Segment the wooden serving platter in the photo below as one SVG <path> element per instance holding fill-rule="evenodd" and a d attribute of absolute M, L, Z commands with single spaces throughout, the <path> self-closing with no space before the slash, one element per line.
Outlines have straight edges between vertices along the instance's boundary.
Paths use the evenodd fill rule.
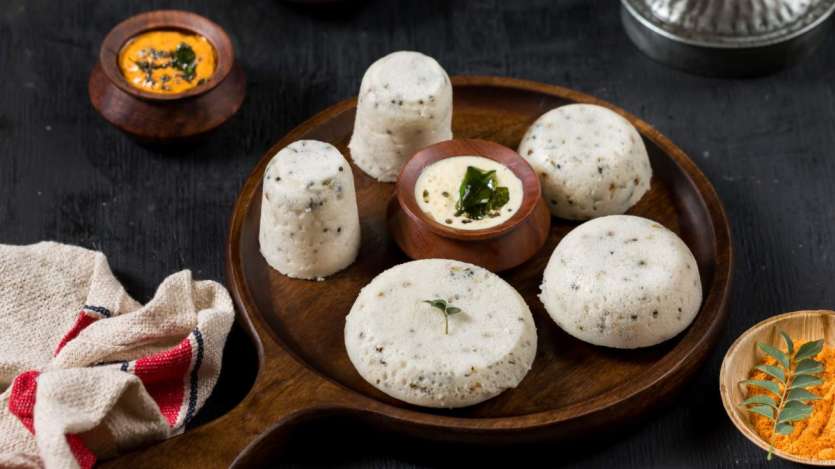
<path fill-rule="evenodd" d="M 549 238 L 532 260 L 500 274 L 523 294 L 535 318 L 539 344 L 533 367 L 519 386 L 479 405 L 455 410 L 434 410 L 413 406 L 388 397 L 362 380 L 350 363 L 343 342 L 344 319 L 360 289 L 382 270 L 407 260 L 386 230 L 386 208 L 395 185 L 376 182 L 353 167 L 362 229 L 362 248 L 355 264 L 322 282 L 289 279 L 271 269 L 259 253 L 258 239 L 262 175 L 269 160 L 281 148 L 298 139 L 316 139 L 332 143 L 348 156 L 347 144 L 352 131 L 356 101 L 350 100 L 331 106 L 293 130 L 267 151 L 244 185 L 232 215 L 227 250 L 228 283 L 239 310 L 239 322 L 249 331 L 259 350 L 259 371 L 252 390 L 239 406 L 217 420 L 137 454 L 135 462 L 164 465 L 169 458 L 199 464 L 248 466 L 267 463 L 292 422 L 328 414 L 347 414 L 383 430 L 426 439 L 494 444 L 577 438 L 640 416 L 679 388 L 704 361 L 724 323 L 733 266 L 729 225 L 714 188 L 684 152 L 645 122 L 604 101 L 565 88 L 507 78 L 455 76 L 453 130 L 456 138 L 479 138 L 516 148 L 526 129 L 537 117 L 554 107 L 573 102 L 595 103 L 624 115 L 639 129 L 648 149 L 654 173 L 651 190 L 629 213 L 656 220 L 681 235 L 698 261 L 704 292 L 703 306 L 692 325 L 676 338 L 655 347 L 630 351 L 609 349 L 586 344 L 567 335 L 551 320 L 537 296 L 544 268 L 556 243 L 578 223 L 554 219 Z"/>

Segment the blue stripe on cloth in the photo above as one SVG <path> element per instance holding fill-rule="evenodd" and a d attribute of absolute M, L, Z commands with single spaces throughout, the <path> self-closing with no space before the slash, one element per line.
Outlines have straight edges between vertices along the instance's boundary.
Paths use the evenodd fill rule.
<path fill-rule="evenodd" d="M 197 387 L 198 375 L 199 370 L 202 363 L 204 344 L 202 334 L 198 328 L 193 331 L 197 344 L 197 352 L 194 365 L 192 369 L 190 380 L 190 387 L 188 407 L 186 416 L 184 421 L 184 425 L 189 423 L 194 416 L 196 410 L 197 396 L 198 391 Z"/>
<path fill-rule="evenodd" d="M 112 313 L 106 308 L 98 306 L 85 305 L 84 304 L 83 309 L 95 312 L 99 314 L 104 317 L 108 318 L 112 317 Z"/>

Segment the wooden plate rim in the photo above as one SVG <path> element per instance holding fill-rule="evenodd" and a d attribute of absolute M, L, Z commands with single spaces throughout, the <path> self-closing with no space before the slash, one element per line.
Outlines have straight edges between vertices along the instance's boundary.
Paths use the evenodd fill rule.
<path fill-rule="evenodd" d="M 244 323 L 257 344 L 260 374 L 264 367 L 263 345 L 253 326 L 253 322 L 258 322 L 278 346 L 312 374 L 336 386 L 355 401 L 349 405 L 355 410 L 372 412 L 395 421 L 425 426 L 470 431 L 490 431 L 534 429 L 574 420 L 604 411 L 619 403 L 661 386 L 683 368 L 693 357 L 705 352 L 715 341 L 726 316 L 733 269 L 733 253 L 729 223 L 722 204 L 714 188 L 707 178 L 680 148 L 646 122 L 610 103 L 586 94 L 563 87 L 514 78 L 483 76 L 455 76 L 451 80 L 454 87 L 489 86 L 546 94 L 569 101 L 602 105 L 618 113 L 631 122 L 643 136 L 656 144 L 681 169 L 682 173 L 701 196 L 699 201 L 709 215 L 717 259 L 727 259 L 727 264 L 718 264 L 700 312 L 713 311 L 714 319 L 700 336 L 689 337 L 687 328 L 680 342 L 666 356 L 648 368 L 638 377 L 591 399 L 557 409 L 510 417 L 468 418 L 431 414 L 388 404 L 351 389 L 314 368 L 284 344 L 257 311 L 239 262 L 239 239 L 245 216 L 261 181 L 261 176 L 269 160 L 280 149 L 299 138 L 311 128 L 345 112 L 356 105 L 356 98 L 344 100 L 323 110 L 291 130 L 264 154 L 247 178 L 236 200 L 232 214 L 227 242 L 227 268 L 230 291 L 237 306 L 245 318 Z M 621 393 L 627 387 L 629 392 Z"/>
<path fill-rule="evenodd" d="M 231 73 L 213 89 L 187 99 L 168 102 L 162 105 L 155 105 L 151 102 L 126 93 L 107 78 L 100 63 L 96 62 L 88 80 L 88 93 L 91 104 L 103 119 L 121 131 L 141 141 L 150 143 L 183 142 L 202 136 L 218 128 L 230 120 L 240 109 L 246 96 L 246 77 L 242 67 L 237 62 L 233 65 Z M 118 112 L 121 106 L 128 107 L 133 114 L 145 115 L 145 122 L 154 122 L 174 114 L 187 114 L 197 108 L 209 109 L 214 120 L 202 123 L 190 129 L 170 128 L 167 136 L 154 131 L 159 128 L 149 128 L 138 125 L 133 125 Z M 224 107 L 221 102 L 224 96 L 231 97 L 232 105 Z"/>

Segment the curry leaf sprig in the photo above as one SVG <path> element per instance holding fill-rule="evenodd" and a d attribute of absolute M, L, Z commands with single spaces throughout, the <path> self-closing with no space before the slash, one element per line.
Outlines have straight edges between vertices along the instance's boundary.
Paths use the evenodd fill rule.
<path fill-rule="evenodd" d="M 194 78 L 196 73 L 196 55 L 193 49 L 187 43 L 183 42 L 177 46 L 177 47 L 171 54 L 172 59 L 171 64 L 174 68 L 180 70 L 184 79 L 190 83 Z"/>
<path fill-rule="evenodd" d="M 807 389 L 823 383 L 817 375 L 824 370 L 823 364 L 813 359 L 823 348 L 823 340 L 806 342 L 795 351 L 795 347 L 789 335 L 782 331 L 780 333 L 786 345 L 786 353 L 766 343 L 757 343 L 757 347 L 777 362 L 773 365 L 765 364 L 756 365 L 755 369 L 767 375 L 771 379 L 751 379 L 743 381 L 742 384 L 759 388 L 768 393 L 752 395 L 740 404 L 750 412 L 766 417 L 772 424 L 772 438 L 767 459 L 771 461 L 774 447 L 773 440 L 775 435 L 790 435 L 794 428 L 793 423 L 804 420 L 810 416 L 814 408 L 810 401 L 821 399 Z"/>
<path fill-rule="evenodd" d="M 135 65 L 145 74 L 145 81 L 152 85 L 156 83 L 153 74 L 154 70 L 168 68 L 170 67 L 181 72 L 181 77 L 189 83 L 196 77 L 197 58 L 194 50 L 189 44 L 182 42 L 173 51 L 165 51 L 152 48 L 142 50 L 142 55 L 151 59 L 141 60 L 134 60 Z M 154 61 L 163 58 L 170 58 L 169 62 L 156 62 Z M 164 80 L 167 76 L 163 76 Z"/>
<path fill-rule="evenodd" d="M 433 307 L 439 309 L 443 313 L 444 319 L 444 331 L 445 335 L 448 335 L 449 325 L 449 316 L 460 313 L 462 309 L 449 305 L 446 300 L 440 299 L 433 300 L 425 300 L 424 302 L 429 304 Z"/>
<path fill-rule="evenodd" d="M 498 216 L 497 211 L 509 201 L 509 188 L 502 186 L 498 186 L 498 181 L 495 170 L 484 171 L 472 166 L 468 166 L 464 177 L 459 188 L 459 199 L 456 204 L 456 217 L 466 213 L 471 220 L 479 220 L 487 216 Z"/>

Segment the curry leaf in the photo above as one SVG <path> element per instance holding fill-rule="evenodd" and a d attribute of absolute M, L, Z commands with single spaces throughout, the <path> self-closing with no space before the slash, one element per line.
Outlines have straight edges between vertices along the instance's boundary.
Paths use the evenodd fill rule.
<path fill-rule="evenodd" d="M 759 394 L 750 397 L 744 401 L 739 405 L 746 406 L 755 404 L 764 405 L 770 406 L 776 409 L 777 405 L 774 399 L 768 396 L 763 394 Z"/>
<path fill-rule="evenodd" d="M 804 389 L 800 388 L 792 389 L 787 393 L 786 398 L 785 397 L 786 402 L 797 401 L 803 401 L 818 400 L 822 398 Z"/>
<path fill-rule="evenodd" d="M 780 388 L 775 382 L 766 380 L 746 380 L 741 383 L 749 386 L 753 386 L 765 389 L 774 394 L 780 397 Z"/>
<path fill-rule="evenodd" d="M 196 55 L 191 46 L 184 42 L 178 45 L 171 55 L 172 57 L 171 65 L 182 72 L 185 80 L 190 82 L 195 77 L 196 69 Z"/>
<path fill-rule="evenodd" d="M 759 406 L 754 406 L 748 409 L 751 412 L 762 415 L 771 420 L 775 419 L 774 418 L 774 408 L 766 405 L 757 405 Z"/>
<path fill-rule="evenodd" d="M 758 343 L 757 346 L 764 352 L 773 358 L 785 368 L 788 369 L 789 367 L 789 358 L 782 352 L 778 350 L 772 346 L 768 344 L 762 343 Z"/>
<path fill-rule="evenodd" d="M 790 422 L 802 420 L 806 419 L 811 413 L 814 408 L 796 401 L 792 401 L 785 406 L 779 413 L 777 423 Z"/>
<path fill-rule="evenodd" d="M 778 423 L 775 427 L 775 432 L 781 435 L 788 435 L 792 433 L 793 429 L 793 425 L 790 423 L 784 422 L 780 422 L 782 423 Z"/>
<path fill-rule="evenodd" d="M 799 361 L 816 356 L 822 350 L 823 344 L 823 340 L 819 340 L 817 341 L 809 342 L 805 343 L 800 347 L 795 356 L 795 360 Z"/>
<path fill-rule="evenodd" d="M 811 410 L 812 406 L 799 401 L 794 401 L 790 402 L 785 403 L 783 408 L 784 410 L 789 409 L 802 409 L 800 410 L 806 409 Z"/>
<path fill-rule="evenodd" d="M 785 332 L 780 330 L 780 334 L 783 338 L 786 344 L 787 348 L 787 352 L 790 356 L 794 353 L 794 345 L 792 340 L 789 335 Z"/>
<path fill-rule="evenodd" d="M 815 374 L 819 373 L 824 370 L 823 364 L 819 362 L 812 359 L 806 359 L 799 362 L 796 367 L 795 372 L 797 375 L 804 374 Z"/>
<path fill-rule="evenodd" d="M 497 187 L 491 200 L 492 209 L 497 209 L 501 207 L 506 204 L 509 200 L 509 189 L 503 186 L 501 187 Z"/>
<path fill-rule="evenodd" d="M 779 367 L 768 365 L 762 364 L 755 367 L 755 368 L 775 378 L 782 383 L 785 383 L 785 375 L 782 369 L 778 368 Z"/>
<path fill-rule="evenodd" d="M 804 388 L 813 386 L 817 386 L 823 382 L 820 378 L 812 375 L 807 375 L 799 375 L 794 379 L 789 388 L 791 389 Z"/>
<path fill-rule="evenodd" d="M 174 59 L 179 62 L 184 63 L 189 63 L 194 61 L 196 57 L 194 50 L 186 43 L 184 42 L 179 44 L 174 52 Z"/>
<path fill-rule="evenodd" d="M 495 170 L 485 171 L 472 166 L 468 166 L 459 188 L 459 199 L 456 203 L 456 217 L 466 213 L 471 220 L 478 220 L 497 210 L 507 203 L 509 199 L 509 191 L 507 187 L 499 187 Z"/>

